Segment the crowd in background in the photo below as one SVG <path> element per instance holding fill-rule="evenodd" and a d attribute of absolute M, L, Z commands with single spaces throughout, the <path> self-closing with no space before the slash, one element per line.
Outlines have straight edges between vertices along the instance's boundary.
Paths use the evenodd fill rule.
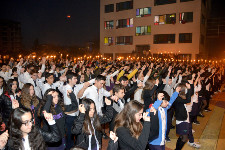
<path fill-rule="evenodd" d="M 12 150 L 17 149 L 23 150 L 40 149 L 57 150 L 72 149 L 99 150 L 102 146 L 102 137 L 107 138 L 104 128 L 105 124 L 109 124 L 110 138 L 108 145 L 108 150 L 144 150 L 146 149 L 157 150 L 165 149 L 165 143 L 171 141 L 169 136 L 170 130 L 176 128 L 177 135 L 179 135 L 176 143 L 176 150 L 182 149 L 185 144 L 197 148 L 201 148 L 200 144 L 195 142 L 194 139 L 192 125 L 201 125 L 197 117 L 204 117 L 210 110 L 210 100 L 213 94 L 219 92 L 224 79 L 224 64 L 220 63 L 174 62 L 142 60 L 108 60 L 104 59 L 80 60 L 56 59 L 43 57 L 40 59 L 28 59 L 20 58 L 18 62 L 11 59 L 0 64 L 0 115 L 1 120 L 0 143 L 0 149 Z M 173 119 L 175 119 L 176 125 L 171 124 Z"/>

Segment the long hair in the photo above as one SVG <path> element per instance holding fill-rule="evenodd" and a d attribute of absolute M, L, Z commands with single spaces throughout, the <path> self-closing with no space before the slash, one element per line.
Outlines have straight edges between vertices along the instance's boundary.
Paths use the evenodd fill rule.
<path fill-rule="evenodd" d="M 14 81 L 18 82 L 17 83 L 17 90 L 16 88 L 15 93 L 19 92 L 19 88 L 18 81 L 13 79 L 9 79 L 7 83 L 7 89 L 8 95 L 14 95 L 14 93 L 12 91 L 12 86 Z"/>
<path fill-rule="evenodd" d="M 144 96 L 145 91 L 146 92 L 149 92 L 149 90 L 152 90 L 156 82 L 156 80 L 152 79 L 148 79 L 145 83 L 145 88 L 144 86 L 141 96 L 142 100 Z M 154 99 L 156 92 L 157 91 L 155 91 L 152 96 L 152 100 L 154 100 Z"/>
<path fill-rule="evenodd" d="M 139 102 L 135 100 L 133 100 L 131 101 L 125 105 L 124 109 L 116 116 L 115 121 L 115 126 L 114 130 L 116 133 L 116 130 L 120 127 L 124 127 L 130 130 L 133 138 L 134 136 L 137 140 L 140 135 L 143 128 L 143 124 L 142 126 L 141 122 L 136 122 L 135 114 L 139 112 L 142 108 L 143 110 L 144 105 Z"/>
<path fill-rule="evenodd" d="M 38 101 L 36 94 L 35 96 L 35 92 L 33 96 L 30 95 L 30 87 L 34 85 L 31 85 L 33 84 L 27 83 L 23 86 L 21 93 L 21 101 L 22 105 L 29 109 L 31 108 L 31 101 L 34 106 L 34 107 L 38 107 L 37 106 L 39 103 L 39 99 Z"/>
<path fill-rule="evenodd" d="M 23 108 L 17 108 L 12 112 L 11 116 L 9 128 L 9 146 L 14 149 L 17 150 L 22 150 L 24 149 L 22 141 L 23 135 L 21 130 L 20 129 L 22 125 L 22 116 L 26 113 L 31 113 L 29 109 Z M 33 126 L 31 132 L 29 133 L 28 134 L 29 143 L 32 150 L 36 150 L 45 149 L 45 142 L 42 136 L 37 129 Z"/>
<path fill-rule="evenodd" d="M 177 87 L 181 87 L 181 89 L 178 96 L 182 98 L 182 99 L 186 99 L 186 89 L 187 89 L 185 84 L 181 83 L 180 82 L 177 86 Z"/>
<path fill-rule="evenodd" d="M 41 102 L 40 101 L 40 106 L 38 112 L 38 116 L 42 116 L 39 114 L 41 114 L 41 110 L 44 106 L 46 103 L 48 99 L 47 98 L 48 93 L 52 91 L 54 92 L 58 92 L 54 89 L 48 89 L 45 93 Z M 63 112 L 64 110 L 64 103 L 61 97 L 58 95 L 58 103 L 57 106 L 58 104 L 61 108 Z M 50 109 L 50 112 L 54 115 L 56 115 L 55 106 L 56 105 L 52 102 Z"/>
<path fill-rule="evenodd" d="M 94 135 L 94 130 L 92 126 L 93 123 L 94 128 L 99 131 L 101 131 L 101 126 L 97 113 L 95 104 L 93 100 L 89 99 L 85 98 L 87 99 L 83 99 L 82 101 L 82 105 L 83 103 L 86 110 L 85 113 L 85 118 L 83 127 L 82 131 L 83 129 L 83 132 L 90 135 L 90 133 L 89 128 L 91 131 L 92 135 Z M 90 105 L 93 104 L 94 104 L 95 110 L 93 117 L 94 118 L 91 118 L 89 117 Z M 91 122 L 91 121 L 93 121 L 92 125 Z"/>
<path fill-rule="evenodd" d="M 0 77 L 3 81 L 3 85 L 2 86 L 3 90 L 3 94 L 7 93 L 5 92 L 9 90 L 7 90 L 7 86 L 6 82 L 3 77 L 0 76 Z"/>

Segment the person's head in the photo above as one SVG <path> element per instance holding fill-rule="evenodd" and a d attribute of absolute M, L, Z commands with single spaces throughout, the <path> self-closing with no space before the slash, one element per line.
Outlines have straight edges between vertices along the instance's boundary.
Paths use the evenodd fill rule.
<path fill-rule="evenodd" d="M 170 76 L 168 80 L 168 85 L 171 85 L 172 83 L 172 77 Z"/>
<path fill-rule="evenodd" d="M 80 77 L 80 82 L 83 83 L 85 79 L 83 72 Z"/>
<path fill-rule="evenodd" d="M 157 94 L 162 93 L 163 95 L 161 107 L 166 108 L 167 107 L 169 103 L 170 97 L 167 92 L 163 91 L 162 91 Z"/>
<path fill-rule="evenodd" d="M 46 73 L 45 77 L 48 84 L 51 84 L 49 85 L 53 84 L 54 81 L 54 77 L 53 73 Z"/>
<path fill-rule="evenodd" d="M 10 134 L 9 140 L 10 138 L 9 146 L 13 148 L 14 149 L 23 149 L 24 147 L 23 148 L 22 138 L 26 137 L 28 134 L 29 143 L 31 147 L 31 149 L 45 149 L 45 143 L 42 136 L 39 132 L 33 125 L 33 120 L 32 115 L 29 109 L 23 108 L 17 108 L 12 112 L 11 116 L 9 128 L 9 136 Z"/>
<path fill-rule="evenodd" d="M 99 89 L 100 89 L 104 86 L 106 78 L 105 76 L 99 75 L 98 75 L 95 80 L 95 86 Z"/>
<path fill-rule="evenodd" d="M 127 86 L 129 82 L 127 77 L 126 76 L 122 76 L 122 78 L 121 76 L 119 80 L 121 84 L 125 87 Z"/>
<path fill-rule="evenodd" d="M 17 69 L 15 66 L 12 70 L 12 75 L 18 76 Z"/>
<path fill-rule="evenodd" d="M 133 100 L 131 101 L 125 105 L 123 110 L 118 114 L 115 120 L 115 127 L 114 129 L 116 133 L 117 128 L 121 127 L 125 127 L 125 128 L 129 129 L 133 137 L 138 138 L 140 135 L 143 127 L 140 121 L 142 118 L 143 109 L 144 105 L 139 102 L 135 100 Z"/>
<path fill-rule="evenodd" d="M 27 108 L 30 109 L 32 104 L 33 105 L 36 107 L 38 105 L 39 101 L 36 96 L 35 94 L 34 87 L 32 84 L 28 83 L 24 84 L 24 85 L 21 91 L 21 104 Z"/>
<path fill-rule="evenodd" d="M 2 64 L 1 69 L 3 72 L 6 72 L 7 68 L 6 69 L 6 64 Z"/>
<path fill-rule="evenodd" d="M 66 75 L 67 81 L 67 83 L 73 85 L 74 86 L 77 82 L 77 74 L 73 73 L 74 72 L 70 72 Z"/>
<path fill-rule="evenodd" d="M 91 68 L 87 66 L 86 69 L 86 74 L 90 74 L 91 70 Z"/>
<path fill-rule="evenodd" d="M 101 124 L 100 124 L 96 109 L 96 107 L 94 101 L 90 99 L 83 99 L 82 101 L 82 105 L 83 103 L 86 111 L 85 112 L 85 119 L 84 124 L 83 131 L 89 134 L 90 134 L 88 128 L 91 127 L 91 131 L 93 135 L 94 133 L 94 131 L 91 124 L 91 121 L 93 121 L 93 124 L 95 128 L 96 129 L 100 131 L 101 129 Z"/>
<path fill-rule="evenodd" d="M 32 72 L 30 71 L 34 69 L 34 66 L 30 64 L 26 67 L 26 71 L 29 73 Z"/>
<path fill-rule="evenodd" d="M 14 94 L 18 92 L 19 91 L 18 87 L 18 83 L 17 80 L 11 79 L 9 80 L 8 80 L 7 84 L 8 94 Z"/>
<path fill-rule="evenodd" d="M 46 91 L 41 102 L 40 103 L 39 109 L 38 111 L 38 115 L 40 115 L 42 107 L 44 107 L 44 106 L 48 100 L 48 95 L 51 95 L 52 96 L 52 100 L 50 110 L 50 111 L 54 116 L 56 113 L 55 108 L 57 105 L 61 107 L 64 112 L 64 103 L 62 98 L 60 97 L 58 92 L 54 89 L 49 89 L 47 90 Z"/>
<path fill-rule="evenodd" d="M 122 99 L 124 97 L 125 93 L 124 87 L 122 85 L 118 84 L 113 87 L 113 92 L 115 95 L 116 96 L 120 99 Z"/>
<path fill-rule="evenodd" d="M 178 87 L 182 88 L 181 89 L 179 93 L 179 95 L 182 99 L 186 99 L 186 95 L 187 89 L 185 84 L 184 83 L 180 83 L 176 86 Z"/>
<path fill-rule="evenodd" d="M 38 70 L 36 69 L 34 69 L 30 71 L 31 78 L 34 80 L 36 80 L 38 76 Z"/>
<path fill-rule="evenodd" d="M 145 86 L 144 89 L 148 90 L 152 90 L 156 82 L 154 79 L 149 79 L 145 82 Z"/>

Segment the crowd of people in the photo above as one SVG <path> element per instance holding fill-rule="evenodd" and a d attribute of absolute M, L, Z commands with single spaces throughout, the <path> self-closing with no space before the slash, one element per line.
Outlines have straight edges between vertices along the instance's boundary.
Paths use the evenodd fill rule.
<path fill-rule="evenodd" d="M 143 60 L 108 60 L 104 59 L 80 60 L 74 61 L 66 59 L 56 59 L 43 57 L 38 60 L 31 58 L 28 59 L 20 58 L 18 62 L 13 60 L 2 62 L 0 65 L 0 128 L 0 149 L 9 150 L 62 150 L 66 149 L 81 150 L 97 150 L 102 149 L 102 137 L 107 138 L 104 128 L 106 124 L 109 124 L 109 137 L 108 150 L 164 150 L 166 142 L 170 142 L 170 130 L 175 128 L 177 136 L 176 150 L 181 150 L 186 143 L 195 148 L 201 148 L 200 144 L 194 141 L 192 125 L 201 125 L 197 117 L 203 117 L 210 111 L 209 106 L 212 95 L 220 91 L 220 88 L 224 79 L 224 64 L 220 63 L 211 64 L 211 63 L 172 62 Z M 176 125 L 171 124 L 175 118 Z"/>

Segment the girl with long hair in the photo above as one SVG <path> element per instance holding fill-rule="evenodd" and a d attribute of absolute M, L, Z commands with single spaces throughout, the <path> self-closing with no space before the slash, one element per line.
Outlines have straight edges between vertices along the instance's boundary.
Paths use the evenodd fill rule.
<path fill-rule="evenodd" d="M 23 87 L 21 91 L 21 107 L 24 107 L 31 110 L 35 123 L 35 125 L 40 125 L 40 120 L 37 115 L 37 113 L 39 106 L 39 100 L 35 93 L 34 86 L 32 84 L 28 83 L 26 83 Z"/>
<path fill-rule="evenodd" d="M 5 145 L 0 145 L 4 148 L 10 150 L 40 150 L 40 149 L 44 150 L 45 148 L 45 141 L 57 141 L 60 139 L 59 132 L 54 120 L 53 119 L 52 114 L 49 114 L 45 112 L 45 117 L 48 122 L 51 126 L 51 128 L 50 132 L 46 132 L 39 128 L 33 126 L 33 119 L 30 110 L 25 108 L 18 108 L 13 111 L 10 121 L 9 132 L 8 130 L 4 133 L 4 141 Z M 6 141 L 8 141 L 7 143 L 6 145 Z"/>
<path fill-rule="evenodd" d="M 146 147 L 148 140 L 148 139 L 150 132 L 150 118 L 147 113 L 143 113 L 143 104 L 135 100 L 131 101 L 125 105 L 124 109 L 118 114 L 115 120 L 115 126 L 114 130 L 118 138 L 118 149 L 129 150 L 144 150 Z M 143 117 L 144 123 L 143 125 L 140 120 L 142 119 Z M 108 144 L 110 145 L 114 142 L 112 142 Z"/>
<path fill-rule="evenodd" d="M 44 111 L 44 110 L 49 113 L 53 113 L 53 117 L 56 122 L 56 124 L 60 131 L 60 134 L 61 140 L 55 143 L 51 143 L 47 142 L 46 144 L 48 145 L 48 149 L 55 149 L 64 150 L 65 148 L 65 138 L 64 140 L 65 132 L 65 121 L 64 106 L 63 101 L 56 90 L 54 89 L 48 89 L 45 93 L 41 102 L 40 101 L 40 106 L 38 110 L 38 115 L 39 117 L 43 118 L 43 114 L 42 111 Z M 47 131 L 50 129 L 48 123 L 44 120 L 42 118 L 43 123 L 43 129 Z"/>
<path fill-rule="evenodd" d="M 97 113 L 95 104 L 93 100 L 89 99 L 84 99 L 82 100 L 82 104 L 79 105 L 79 109 L 80 113 L 78 117 L 74 120 L 74 124 L 72 128 L 72 133 L 75 134 L 76 138 L 75 145 L 81 148 L 88 150 L 99 150 L 101 147 L 102 140 L 102 136 L 101 131 L 102 133 L 101 125 L 111 121 L 111 120 L 113 116 L 113 109 L 111 105 L 111 101 L 106 98 L 105 102 L 107 106 L 106 109 L 106 113 L 102 115 L 104 116 L 99 116 Z"/>
<path fill-rule="evenodd" d="M 7 86 L 7 90 L 1 95 L 0 100 L 1 107 L 0 110 L 0 114 L 2 114 L 3 121 L 6 125 L 7 127 L 9 119 L 9 118 L 12 111 L 14 109 L 18 107 L 19 107 L 20 98 L 20 94 L 18 86 L 18 82 L 15 80 L 10 79 L 9 81 L 8 79 Z"/>

